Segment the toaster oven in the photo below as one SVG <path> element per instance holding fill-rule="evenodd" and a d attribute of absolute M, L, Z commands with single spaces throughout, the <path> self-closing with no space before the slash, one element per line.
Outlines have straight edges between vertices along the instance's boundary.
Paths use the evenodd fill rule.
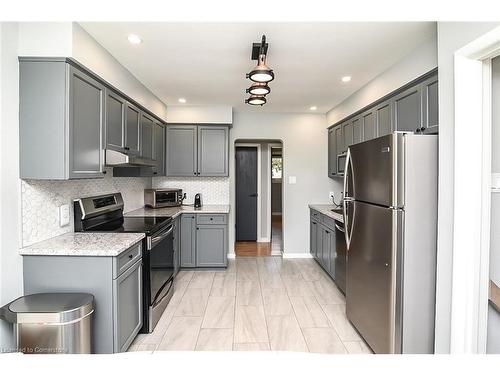
<path fill-rule="evenodd" d="M 182 203 L 183 194 L 182 193 L 182 189 L 144 189 L 144 200 L 145 206 L 154 208 L 167 207 L 180 206 Z"/>

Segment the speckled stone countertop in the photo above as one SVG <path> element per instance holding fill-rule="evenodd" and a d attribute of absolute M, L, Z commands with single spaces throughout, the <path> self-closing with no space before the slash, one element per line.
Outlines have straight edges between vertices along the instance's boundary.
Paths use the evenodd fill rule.
<path fill-rule="evenodd" d="M 183 205 L 183 206 L 172 207 L 158 208 L 152 208 L 146 207 L 125 213 L 124 216 L 128 217 L 135 216 L 145 216 L 162 217 L 166 216 L 174 218 L 184 213 L 187 214 L 199 213 L 214 214 L 226 214 L 230 212 L 230 205 L 204 205 L 200 208 L 196 208 L 196 209 L 192 206 Z"/>
<path fill-rule="evenodd" d="M 311 204 L 310 203 L 309 208 L 313 209 L 327 216 L 343 223 L 344 222 L 343 215 L 341 214 L 336 213 L 330 210 L 337 208 L 332 204 Z"/>
<path fill-rule="evenodd" d="M 67 233 L 20 249 L 19 253 L 22 255 L 37 255 L 60 256 L 116 256 L 140 241 L 145 237 L 145 233 L 85 233 L 78 232 L 74 233 Z"/>

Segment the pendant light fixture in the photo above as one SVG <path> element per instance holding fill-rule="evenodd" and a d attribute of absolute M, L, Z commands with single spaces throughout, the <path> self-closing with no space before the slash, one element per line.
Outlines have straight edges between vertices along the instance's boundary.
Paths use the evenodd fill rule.
<path fill-rule="evenodd" d="M 244 101 L 248 104 L 253 105 L 258 105 L 262 106 L 267 103 L 265 96 L 263 95 L 251 95 L 250 98 L 249 98 Z"/>
<path fill-rule="evenodd" d="M 267 83 L 263 82 L 254 82 L 250 88 L 245 91 L 253 95 L 265 95 L 269 94 L 271 90 Z"/>
<path fill-rule="evenodd" d="M 246 75 L 253 83 L 250 88 L 246 89 L 247 93 L 251 94 L 250 98 L 246 99 L 245 103 L 252 105 L 263 105 L 267 102 L 265 95 L 269 94 L 271 90 L 267 83 L 274 79 L 274 72 L 266 64 L 266 60 L 268 45 L 264 34 L 262 37 L 261 43 L 254 43 L 252 50 L 252 60 L 257 60 L 257 66 L 255 66 L 251 72 Z"/>

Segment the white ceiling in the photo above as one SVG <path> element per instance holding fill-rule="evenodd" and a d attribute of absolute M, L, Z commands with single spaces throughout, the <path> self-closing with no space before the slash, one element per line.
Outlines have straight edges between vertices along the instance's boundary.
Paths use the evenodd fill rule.
<path fill-rule="evenodd" d="M 84 22 L 81 26 L 167 105 L 179 105 L 178 98 L 182 97 L 188 99 L 186 105 L 231 105 L 237 110 L 284 112 L 309 112 L 309 107 L 315 105 L 321 113 L 326 112 L 372 79 L 395 63 L 436 32 L 435 22 L 379 23 L 155 23 Z M 244 77 L 256 63 L 250 59 L 252 43 L 259 41 L 264 33 L 269 43 L 268 64 L 275 72 L 275 80 L 269 84 L 272 90 L 268 97 L 268 104 L 257 108 L 244 104 L 246 88 L 250 86 L 250 81 Z M 138 45 L 131 45 L 126 38 L 131 33 L 139 35 L 144 42 Z M 347 75 L 352 76 L 351 82 L 343 83 L 340 78 Z"/>

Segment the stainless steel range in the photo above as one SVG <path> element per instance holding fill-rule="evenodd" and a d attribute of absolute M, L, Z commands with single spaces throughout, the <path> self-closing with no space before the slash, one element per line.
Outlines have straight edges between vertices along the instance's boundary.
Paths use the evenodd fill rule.
<path fill-rule="evenodd" d="M 174 270 L 173 227 L 171 217 L 123 217 L 123 200 L 120 192 L 106 195 L 74 199 L 74 220 L 75 232 L 126 232 L 145 233 L 143 248 L 143 324 L 141 332 L 146 333 L 152 332 L 171 298 L 173 293 Z"/>

